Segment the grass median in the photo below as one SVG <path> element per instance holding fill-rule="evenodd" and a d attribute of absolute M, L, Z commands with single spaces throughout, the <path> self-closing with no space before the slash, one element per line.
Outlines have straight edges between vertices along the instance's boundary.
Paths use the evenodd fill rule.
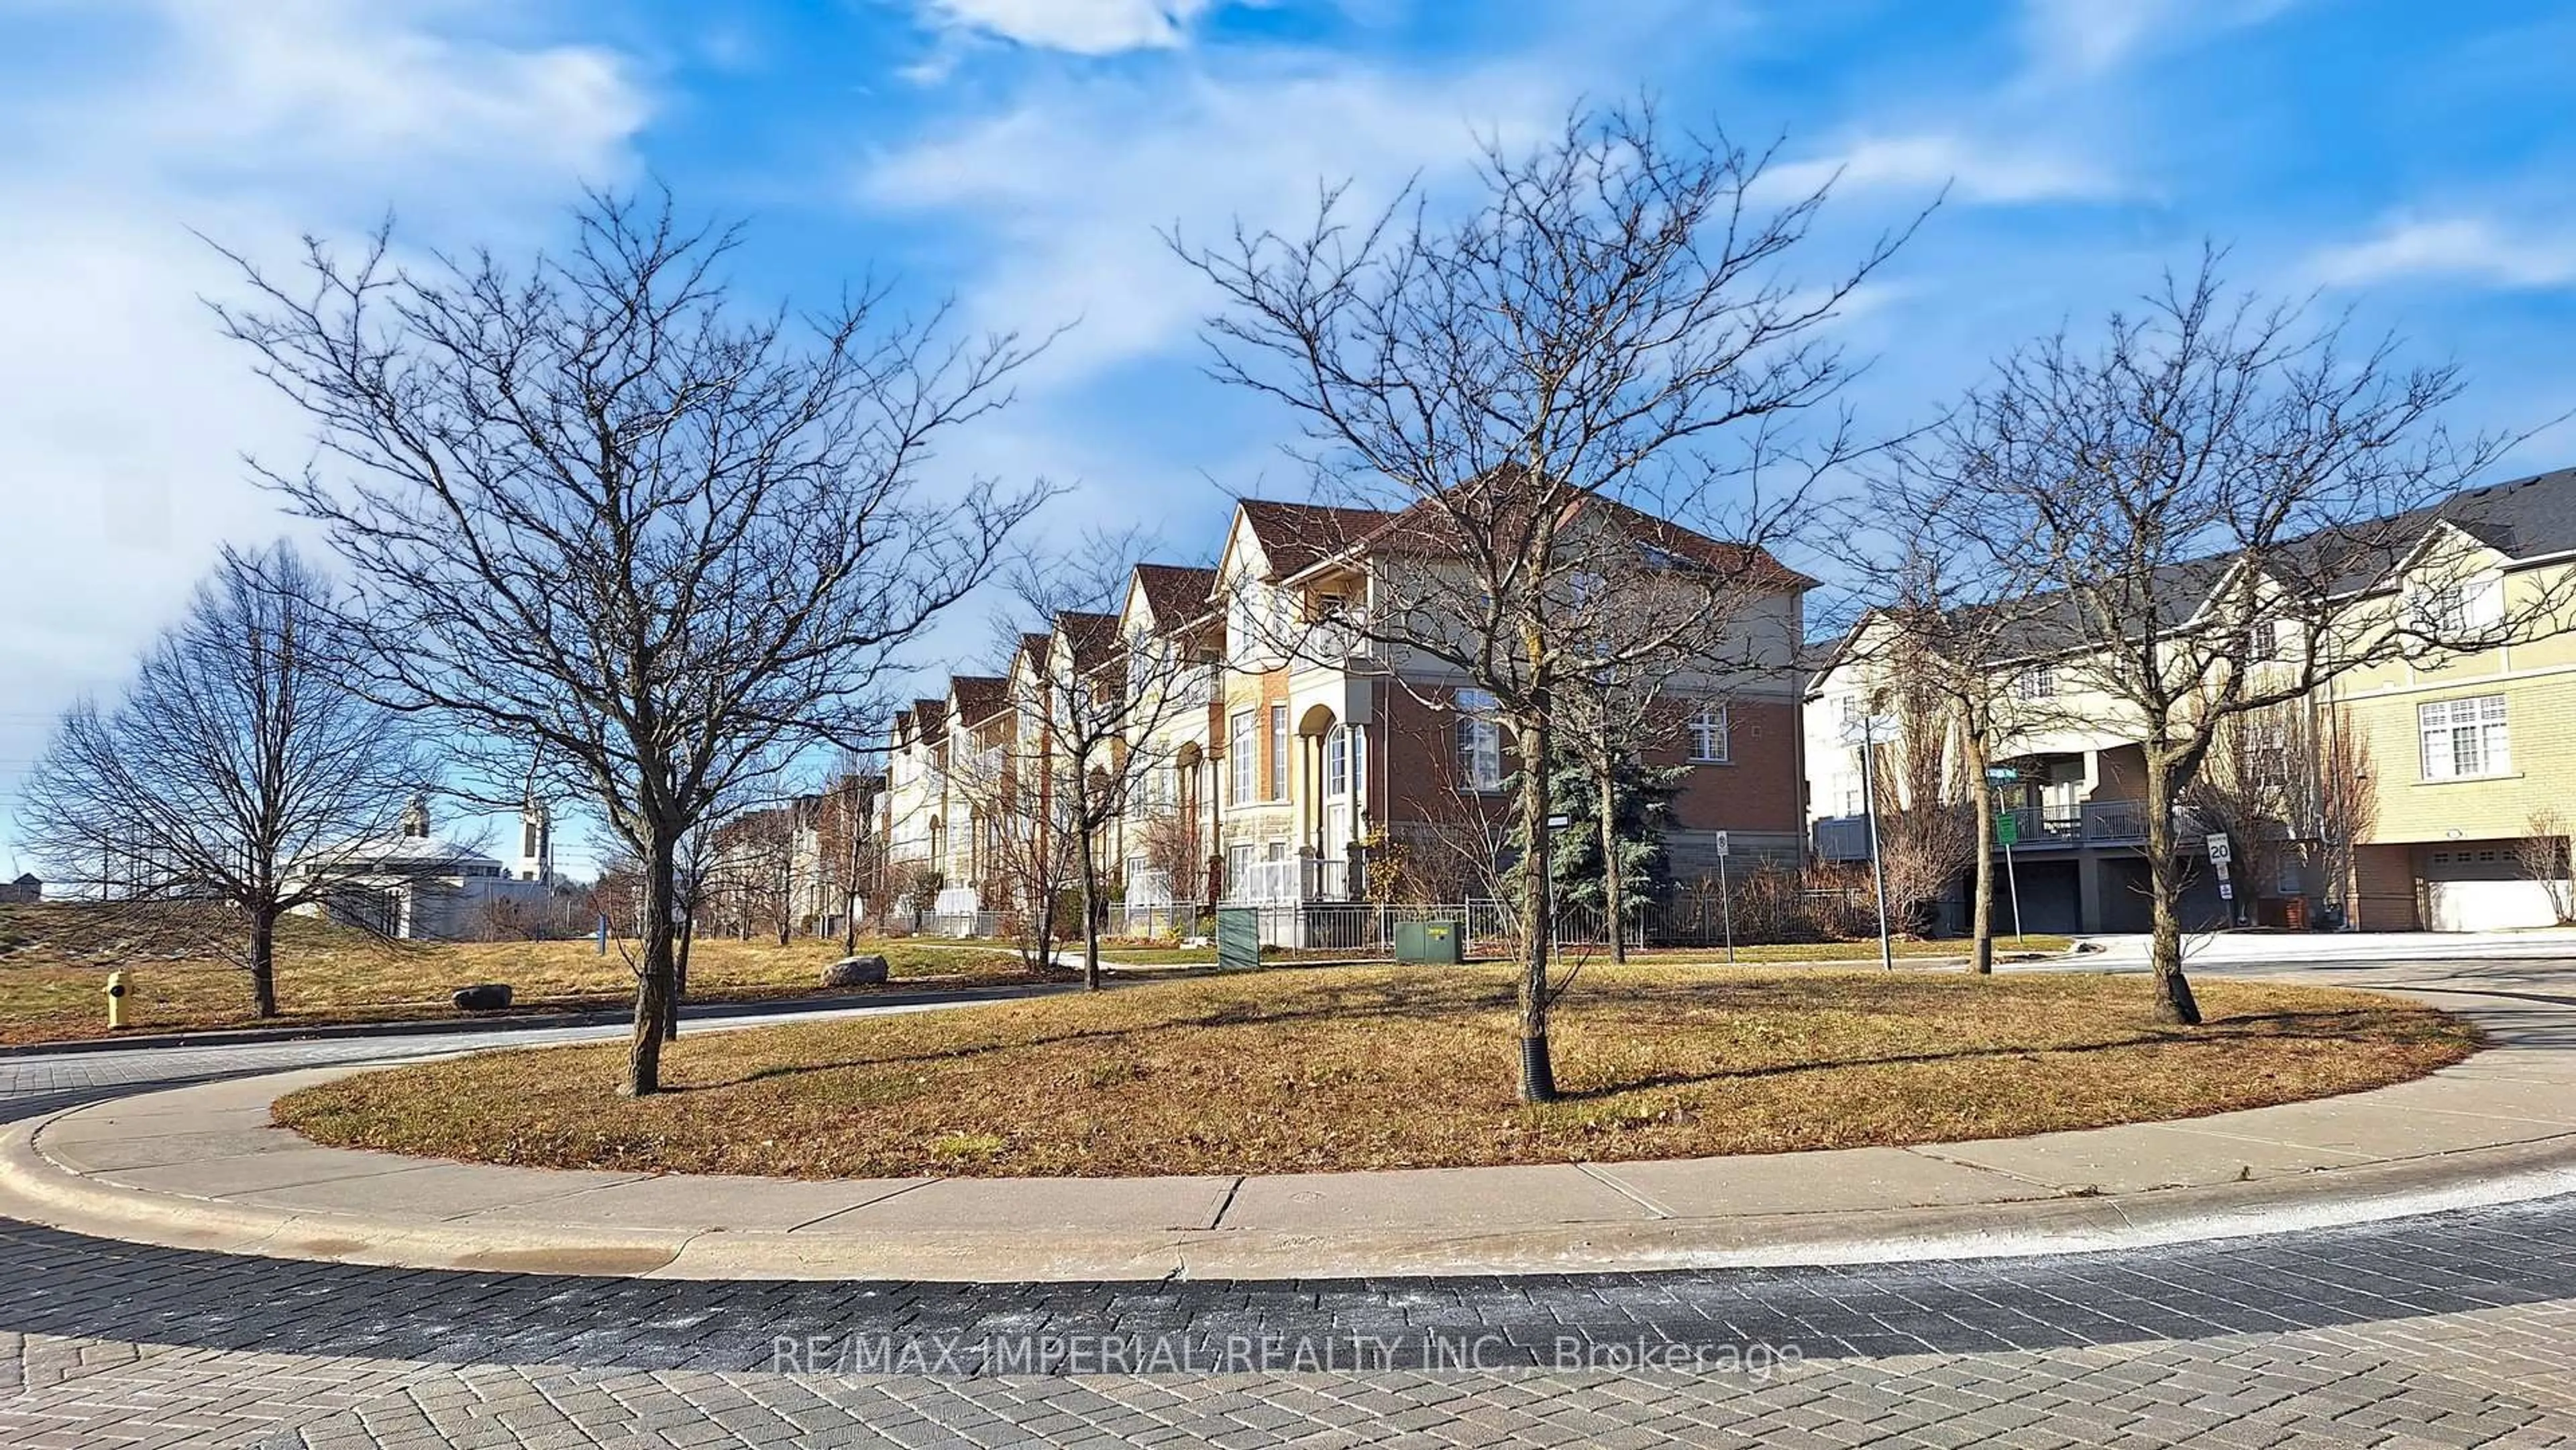
<path fill-rule="evenodd" d="M 632 942 L 611 942 L 603 955 L 593 939 L 465 944 L 389 940 L 299 915 L 281 923 L 277 954 L 280 1017 L 264 1023 L 252 1016 L 248 975 L 223 955 L 233 923 L 220 909 L 182 904 L 0 906 L 0 1043 L 38 1043 L 106 1037 L 103 986 L 110 970 L 124 972 L 126 1035 L 270 1025 L 284 1026 L 463 1018 L 448 999 L 459 986 L 502 981 L 514 987 L 514 1012 L 616 1009 L 633 1000 Z M 702 938 L 693 944 L 688 997 L 693 1002 L 768 1000 L 818 994 L 822 967 L 841 956 L 840 941 Z M 1033 980 L 1014 951 L 988 946 L 904 941 L 863 943 L 860 950 L 887 955 L 891 990 L 999 985 Z"/>
<path fill-rule="evenodd" d="M 1502 967 L 1289 969 L 1123 987 L 1105 994 L 682 1038 L 665 1056 L 666 1094 L 635 1102 L 617 1098 L 618 1046 L 507 1051 L 347 1078 L 281 1099 L 277 1120 L 323 1143 L 518 1165 L 826 1177 L 1258 1173 L 1702 1156 L 1961 1140 L 2192 1116 L 2380 1086 L 2430 1072 L 2474 1050 L 2474 1031 L 2441 1013 L 2373 993 L 2219 980 L 2200 988 L 2208 1023 L 2192 1030 L 2155 1024 L 2141 980 L 2059 973 L 1978 978 L 1961 973 L 1593 967 L 1561 1002 L 1553 1037 L 1563 1102 L 1533 1108 L 1514 1102 L 1512 975 Z"/>

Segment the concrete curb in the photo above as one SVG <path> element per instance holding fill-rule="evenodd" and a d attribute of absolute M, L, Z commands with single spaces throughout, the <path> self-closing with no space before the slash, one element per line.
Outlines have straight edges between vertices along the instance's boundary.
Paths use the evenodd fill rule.
<path fill-rule="evenodd" d="M 855 1196 L 856 1207 L 737 1216 L 769 1227 L 710 1227 L 703 1216 L 722 1193 L 756 1210 L 764 1197 L 870 1186 L 680 1178 L 696 1219 L 686 1224 L 546 1221 L 566 1199 L 660 1185 L 665 1176 L 446 1165 L 385 1153 L 317 1148 L 265 1123 L 267 1102 L 289 1090 L 368 1068 L 338 1066 L 150 1092 L 83 1105 L 19 1123 L 0 1137 L 0 1214 L 100 1237 L 229 1253 L 395 1267 L 714 1279 L 883 1279 L 985 1282 L 1402 1277 L 1899 1263 L 2137 1248 L 2362 1223 L 2576 1192 L 2576 1121 L 2512 1115 L 2531 1095 L 2563 1095 L 2567 1053 L 2499 1048 L 2413 1084 L 2206 1119 L 1974 1143 L 1740 1159 L 1198 1180 L 890 1180 Z M 2139 1134 L 2189 1145 L 2183 1157 L 2262 1160 L 2277 1176 L 2193 1183 L 2104 1193 L 2066 1187 L 2069 1172 L 2124 1163 L 2136 1182 Z M 1068 1188 L 1127 1205 L 1124 1225 L 1056 1207 L 1001 1228 L 925 1205 L 883 1220 L 866 1215 L 928 1185 L 952 1189 L 948 1205 L 1022 1205 Z M 205 1193 L 100 1181 L 123 1170 L 64 1162 L 142 1143 L 207 1143 L 227 1132 L 277 1137 L 232 1153 L 147 1152 L 137 1166 L 148 1175 L 217 1169 Z M 305 1166 L 273 1185 L 290 1193 L 347 1184 L 346 1208 L 264 1206 L 217 1197 L 223 1164 L 259 1163 L 278 1150 Z M 406 1203 L 436 1171 L 480 1176 L 459 1212 L 365 1202 L 369 1179 L 405 1175 L 384 1197 Z M 2307 1148 L 2273 1161 L 2283 1138 L 2318 1137 L 2320 1122 L 2421 1147 L 2371 1159 L 2353 1148 Z M 1781 1193 L 1692 1193 L 1691 1182 L 1740 1185 L 1746 1179 L 1820 1185 L 1795 1201 L 1828 1203 L 1827 1183 L 1864 1206 L 1782 1208 Z M 1577 1175 L 1626 1195 L 1617 1209 L 1547 1199 Z M 1178 1183 L 1214 1209 L 1175 1214 L 1154 1194 Z M 2298 1116 L 2274 1141 L 2246 1136 L 2265 1114 Z M 1272 1212 L 1228 1225 L 1235 1206 L 1264 1195 Z M 1283 1228 L 1280 1205 L 1315 1200 L 1315 1213 Z M 1398 1212 L 1373 1223 L 1365 1210 L 1394 1199 Z M 1974 1172 L 1966 1191 L 1942 1177 Z"/>

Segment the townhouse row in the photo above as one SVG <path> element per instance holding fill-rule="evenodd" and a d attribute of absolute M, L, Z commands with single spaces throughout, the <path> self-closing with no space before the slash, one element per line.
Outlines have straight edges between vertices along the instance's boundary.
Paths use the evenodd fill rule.
<path fill-rule="evenodd" d="M 2229 810 L 2187 802 L 2177 825 L 2185 864 L 2185 925 L 2343 926 L 2371 930 L 2477 930 L 2555 925 L 2576 901 L 2566 862 L 2567 820 L 2576 818 L 2576 495 L 2576 469 L 2465 491 L 2422 517 L 2416 570 L 2368 585 L 2438 635 L 2480 639 L 2497 620 L 2517 621 L 2489 647 L 2425 650 L 2335 675 L 2312 694 L 2250 718 L 2233 732 L 2207 774 L 2242 798 Z M 2027 931 L 2142 932 L 2148 925 L 2144 754 L 2123 705 L 2088 686 L 2084 658 L 2037 649 L 2008 663 L 1994 693 L 2008 719 L 1996 754 L 1998 802 L 2013 840 L 1996 910 L 2008 924 L 2014 901 Z M 1807 693 L 1805 753 L 1815 777 L 1807 809 L 1817 858 L 1858 863 L 1869 851 L 1860 748 L 1847 742 L 1843 722 L 1870 712 L 1889 686 L 1884 655 L 1859 647 L 1867 620 L 1820 667 Z M 2211 838 L 2225 838 L 2226 870 L 2211 859 Z"/>
<path fill-rule="evenodd" d="M 1022 639 L 1002 674 L 953 676 L 942 695 L 917 699 L 894 718 L 879 826 L 894 910 L 951 917 L 1019 909 L 1027 881 L 1062 878 L 1040 865 L 1086 819 L 1067 760 L 1081 744 L 1087 705 L 1114 698 L 1119 738 L 1089 755 L 1093 784 L 1119 792 L 1119 809 L 1091 822 L 1097 852 L 1130 919 L 1183 905 L 1329 903 L 1410 894 L 1451 901 L 1494 893 L 1517 760 L 1490 698 L 1429 655 L 1388 644 L 1368 622 L 1389 606 L 1389 555 L 1421 548 L 1393 514 L 1248 499 L 1239 503 L 1215 565 L 1141 564 L 1115 614 L 1065 614 Z M 1809 580 L 1762 556 L 1758 596 L 1728 621 L 1745 666 L 1678 682 L 1672 723 L 1648 754 L 1680 775 L 1665 841 L 1677 878 L 1690 881 L 1715 870 L 1721 840 L 1733 856 L 1793 864 L 1805 858 L 1798 660 Z M 1693 534 L 1682 547 L 1729 547 Z"/>
<path fill-rule="evenodd" d="M 1139 565 L 1115 613 L 1065 614 L 1023 638 L 1002 674 L 958 676 L 896 715 L 878 821 L 888 895 L 899 910 L 952 917 L 1021 908 L 1027 880 L 1063 878 L 1039 864 L 1088 819 L 1095 854 L 1130 920 L 1212 903 L 1280 905 L 1407 897 L 1452 901 L 1495 893 L 1518 763 L 1490 700 L 1433 657 L 1389 644 L 1367 622 L 1390 606 L 1387 559 L 1408 541 L 1390 514 L 1246 499 L 1213 566 Z M 2508 644 L 2396 660 L 2350 672 L 2255 724 L 2274 807 L 2257 823 L 2182 816 L 2187 923 L 2458 930 L 2549 924 L 2575 899 L 2557 813 L 2576 816 L 2576 614 Z M 1861 760 L 1845 722 L 1880 708 L 1885 666 L 1857 643 L 1871 623 L 1835 640 L 1805 640 L 1809 580 L 1767 559 L 1769 588 L 1726 626 L 1747 668 L 1681 678 L 1648 759 L 1680 770 L 1666 843 L 1677 881 L 1704 881 L 1724 840 L 1736 864 L 1857 866 L 1869 856 Z M 2147 926 L 2145 776 L 2139 729 L 2088 689 L 2083 659 L 2037 648 L 2012 663 L 1996 694 L 2025 707 L 1995 752 L 2011 875 L 1998 917 L 2031 932 L 2120 932 Z M 2423 520 L 2425 537 L 2446 547 L 2441 607 L 2473 616 L 2576 591 L 2576 469 L 2467 492 Z M 1063 763 L 1087 700 L 1120 700 L 1118 739 L 1092 754 L 1092 773 L 1120 784 L 1117 810 L 1085 817 Z M 1965 873 L 1931 923 L 1964 921 Z M 2212 866 L 2208 838 L 2234 831 L 2231 870 Z"/>

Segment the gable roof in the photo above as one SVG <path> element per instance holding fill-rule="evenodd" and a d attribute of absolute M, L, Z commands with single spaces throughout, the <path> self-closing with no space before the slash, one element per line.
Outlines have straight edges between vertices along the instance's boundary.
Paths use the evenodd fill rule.
<path fill-rule="evenodd" d="M 951 696 L 957 703 L 959 723 L 971 728 L 988 720 L 1003 710 L 1008 702 L 1008 681 L 1002 678 L 979 676 L 954 676 L 951 680 Z"/>
<path fill-rule="evenodd" d="M 1277 576 L 1289 578 L 1378 534 L 1397 514 L 1382 510 L 1246 498 L 1237 505 Z"/>
<path fill-rule="evenodd" d="M 1158 627 L 1170 628 L 1205 613 L 1217 586 L 1217 571 L 1212 567 L 1174 565 L 1148 562 L 1136 565 L 1133 582 Z"/>
<path fill-rule="evenodd" d="M 1113 614 L 1078 611 L 1065 611 L 1057 614 L 1054 621 L 1057 630 L 1065 636 L 1072 650 L 1074 667 L 1081 668 L 1096 665 L 1111 654 L 1118 637 L 1119 618 Z"/>
<path fill-rule="evenodd" d="M 2390 576 L 2419 552 L 2426 537 L 2446 525 L 2512 560 L 2526 560 L 2576 551 L 2576 467 L 2457 491 L 2432 505 L 2370 523 L 2370 538 L 2346 539 L 2347 531 L 2327 531 L 2275 545 L 2279 553 L 2351 566 L 2331 586 L 2336 596 L 2386 587 Z M 2058 588 L 2014 606 L 2019 616 L 1998 629 L 1997 642 L 2008 657 L 2039 658 L 2086 646 L 2093 640 L 2074 595 Z M 2150 594 L 2135 607 L 2178 628 L 2195 617 L 2242 562 L 2236 555 L 2221 553 L 2162 566 L 2151 575 Z M 2349 543 L 2355 556 L 2346 562 L 2327 552 L 2339 542 Z M 1991 607 L 1970 604 L 1965 611 Z"/>
<path fill-rule="evenodd" d="M 1292 577 L 1338 555 L 1371 548 L 1397 547 L 1429 553 L 1457 553 L 1455 516 L 1427 498 L 1392 511 L 1244 500 L 1245 513 L 1279 577 Z M 1764 548 L 1715 538 L 1601 494 L 1575 489 L 1568 498 L 1565 523 L 1590 513 L 1645 549 L 1659 552 L 1674 561 L 1716 573 L 1741 576 L 1775 590 L 1800 592 L 1817 587 L 1818 581 L 1784 565 Z M 1476 487 L 1498 478 L 1504 488 L 1525 472 L 1516 464 L 1478 476 Z"/>

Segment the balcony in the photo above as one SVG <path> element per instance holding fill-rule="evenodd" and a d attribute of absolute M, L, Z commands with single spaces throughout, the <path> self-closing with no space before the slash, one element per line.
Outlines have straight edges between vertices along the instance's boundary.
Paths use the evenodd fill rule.
<path fill-rule="evenodd" d="M 2046 805 L 2009 811 L 2019 828 L 2014 850 L 2022 851 L 2139 845 L 2145 841 L 2147 820 L 2145 803 L 2134 800 L 2112 800 L 2064 806 Z M 1814 826 L 1815 851 L 1822 860 L 1838 862 L 1868 860 L 1868 825 L 1865 816 L 1848 816 L 1818 820 Z M 2176 841 L 2187 848 L 2199 842 L 2199 825 L 2188 811 L 2176 810 Z"/>
<path fill-rule="evenodd" d="M 1226 905 L 1287 905 L 1348 900 L 1348 861 L 1337 858 L 1304 857 L 1256 861 L 1240 869 L 1227 884 Z"/>
<path fill-rule="evenodd" d="M 1307 622 L 1290 654 L 1296 669 L 1369 672 L 1383 667 L 1384 659 L 1378 643 L 1365 632 L 1365 625 L 1357 615 L 1341 614 Z"/>

